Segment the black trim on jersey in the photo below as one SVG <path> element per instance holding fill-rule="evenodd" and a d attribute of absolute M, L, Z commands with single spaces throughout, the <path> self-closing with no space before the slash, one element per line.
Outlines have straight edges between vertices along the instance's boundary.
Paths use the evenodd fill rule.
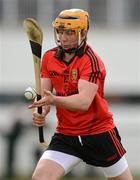
<path fill-rule="evenodd" d="M 98 60 L 96 56 L 93 51 L 92 51 L 90 47 L 88 49 L 87 47 L 86 53 L 90 59 L 92 71 L 89 78 L 89 81 L 92 82 L 96 83 L 99 76 L 100 70 Z"/>
<path fill-rule="evenodd" d="M 64 52 L 62 48 L 60 47 L 58 47 L 56 52 L 54 56 L 59 59 L 62 60 L 63 60 L 64 56 Z"/>

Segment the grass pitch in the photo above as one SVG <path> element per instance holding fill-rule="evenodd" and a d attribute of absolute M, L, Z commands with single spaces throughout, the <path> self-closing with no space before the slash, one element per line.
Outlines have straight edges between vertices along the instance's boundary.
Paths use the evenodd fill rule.
<path fill-rule="evenodd" d="M 81 177 L 69 178 L 65 177 L 67 178 L 61 178 L 61 180 L 106 180 L 106 178 L 97 178 L 89 177 L 91 178 L 85 177 L 81 178 L 83 177 L 79 178 Z M 3 178 L 0 180 L 31 180 L 31 178 L 15 177 L 17 178 Z M 140 176 L 136 176 L 135 178 L 134 176 L 134 180 L 140 180 Z"/>

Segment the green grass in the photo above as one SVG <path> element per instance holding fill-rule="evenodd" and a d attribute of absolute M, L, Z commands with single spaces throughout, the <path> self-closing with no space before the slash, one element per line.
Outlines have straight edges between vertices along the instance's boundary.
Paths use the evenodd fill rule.
<path fill-rule="evenodd" d="M 83 177 L 79 178 L 78 177 L 74 178 L 63 178 L 60 180 L 107 180 L 104 178 L 91 178 L 93 177 L 89 178 L 85 177 L 81 178 Z M 31 178 L 27 178 L 18 177 L 14 178 L 4 178 L 1 180 L 31 180 Z M 138 177 L 139 176 L 135 177 L 134 176 L 134 180 L 140 180 L 140 176 Z"/>

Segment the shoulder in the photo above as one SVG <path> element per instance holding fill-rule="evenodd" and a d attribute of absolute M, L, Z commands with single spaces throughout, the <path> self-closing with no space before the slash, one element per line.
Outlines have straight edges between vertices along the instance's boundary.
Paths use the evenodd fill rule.
<path fill-rule="evenodd" d="M 55 56 L 53 55 L 57 52 L 58 48 L 59 47 L 55 47 L 53 48 L 52 48 L 46 51 L 43 56 L 45 57 L 46 56 Z"/>
<path fill-rule="evenodd" d="M 46 66 L 48 63 L 52 63 L 55 61 L 53 61 L 55 53 L 56 53 L 58 48 L 56 47 L 51 49 L 50 49 L 46 51 L 43 55 L 42 60 L 42 66 Z"/>
<path fill-rule="evenodd" d="M 93 63 L 93 64 L 97 64 L 99 66 L 104 66 L 104 63 L 102 59 L 98 54 L 91 46 L 87 45 L 87 47 L 85 53 L 85 60 L 86 58 L 88 62 L 89 61 Z"/>
<path fill-rule="evenodd" d="M 91 46 L 87 45 L 87 47 L 85 53 L 88 58 L 91 59 L 101 60 L 100 56 L 98 54 Z"/>

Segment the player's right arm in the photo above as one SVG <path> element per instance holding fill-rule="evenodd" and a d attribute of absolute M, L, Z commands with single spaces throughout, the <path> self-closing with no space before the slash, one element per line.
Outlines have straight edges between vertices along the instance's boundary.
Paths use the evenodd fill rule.
<path fill-rule="evenodd" d="M 46 115 L 50 112 L 50 106 L 46 105 L 47 106 L 43 106 L 42 109 L 42 114 L 37 113 L 37 112 L 35 109 L 32 114 L 33 121 L 33 125 L 37 126 L 38 127 L 44 126 L 45 124 L 45 119 Z M 42 98 L 44 96 L 44 92 L 43 89 L 46 89 L 52 92 L 52 88 L 53 89 L 51 80 L 48 78 L 42 78 L 41 81 L 41 91 L 42 89 L 41 94 Z"/>

